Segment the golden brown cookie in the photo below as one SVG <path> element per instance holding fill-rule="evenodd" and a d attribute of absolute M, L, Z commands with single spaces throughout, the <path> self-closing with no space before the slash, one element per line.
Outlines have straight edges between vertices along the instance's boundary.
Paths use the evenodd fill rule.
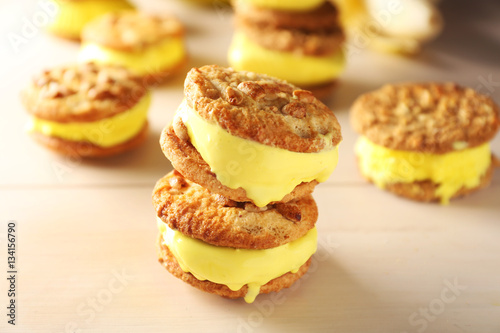
<path fill-rule="evenodd" d="M 356 100 L 351 109 L 351 119 L 354 129 L 374 143 L 391 149 L 439 154 L 450 152 L 455 150 L 457 142 L 464 142 L 469 149 L 491 140 L 500 127 L 500 112 L 498 107 L 492 99 L 473 90 L 450 82 L 446 83 L 433 83 L 412 83 L 392 85 L 387 85 L 377 90 L 363 95 Z"/>
<path fill-rule="evenodd" d="M 150 97 L 141 80 L 122 67 L 86 63 L 76 65 L 59 67 L 45 71 L 34 77 L 28 86 L 21 94 L 23 104 L 31 115 L 30 130 L 37 141 L 56 151 L 66 154 L 84 156 L 109 156 L 136 147 L 147 138 L 147 110 L 149 106 Z"/>
<path fill-rule="evenodd" d="M 236 27 L 241 31 L 251 40 L 267 49 L 314 56 L 323 56 L 332 54 L 340 51 L 345 38 L 342 28 L 339 22 L 337 9 L 332 3 L 327 2 L 312 11 L 286 11 L 255 7 L 245 1 L 235 1 L 234 5 L 236 13 Z"/>
<path fill-rule="evenodd" d="M 285 149 L 290 151 L 307 153 L 318 152 L 331 145 L 337 146 L 342 138 L 339 124 L 332 111 L 309 92 L 300 89 L 284 81 L 261 74 L 249 72 L 239 72 L 232 69 L 213 65 L 190 69 L 185 82 L 185 98 L 188 105 L 196 111 L 199 116 L 211 123 L 217 124 L 232 135 L 257 142 L 262 144 Z M 324 136 L 331 136 L 331 142 L 325 141 Z"/>
<path fill-rule="evenodd" d="M 171 274 L 196 288 L 206 292 L 233 299 L 245 297 L 248 291 L 248 286 L 246 285 L 240 289 L 235 291 L 229 289 L 226 285 L 214 283 L 207 280 L 201 281 L 195 278 L 191 273 L 182 271 L 175 257 L 173 256 L 168 247 L 163 244 L 163 239 L 161 235 L 159 235 L 157 244 L 158 250 L 158 260 Z M 277 292 L 284 288 L 288 288 L 306 273 L 311 263 L 311 258 L 306 263 L 302 265 L 296 273 L 289 272 L 272 280 L 260 287 L 260 294 L 264 294 L 272 292 Z"/>
<path fill-rule="evenodd" d="M 318 217 L 317 208 L 312 196 L 308 195 L 292 202 L 271 204 L 265 207 L 260 208 L 248 202 L 236 202 L 217 194 L 210 192 L 206 189 L 186 179 L 178 171 L 173 171 L 158 181 L 153 192 L 153 204 L 158 217 L 172 229 L 178 230 L 187 236 L 201 240 L 212 245 L 250 249 L 265 249 L 279 246 L 300 238 L 313 228 Z"/>

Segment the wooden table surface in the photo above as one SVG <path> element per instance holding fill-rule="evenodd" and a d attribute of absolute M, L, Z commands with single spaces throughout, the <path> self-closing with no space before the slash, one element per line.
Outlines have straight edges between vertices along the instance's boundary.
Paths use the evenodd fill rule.
<path fill-rule="evenodd" d="M 13 45 L 8 36 L 23 34 L 23 26 L 42 10 L 38 1 L 0 1 L 0 88 L 2 101 L 0 127 L 0 268 L 0 332 L 408 332 L 447 332 L 500 333 L 500 172 L 496 173 L 490 188 L 445 206 L 411 202 L 381 191 L 364 181 L 357 172 L 353 150 L 356 135 L 349 124 L 348 109 L 357 95 L 389 82 L 434 80 L 451 80 L 480 90 L 500 102 L 500 3 L 496 1 L 447 1 L 441 3 L 447 25 L 442 35 L 414 58 L 376 53 L 359 46 L 352 55 L 335 94 L 328 103 L 341 122 L 344 139 L 341 145 L 339 165 L 328 181 L 318 186 L 314 193 L 319 207 L 319 248 L 309 272 L 292 288 L 277 294 L 259 296 L 254 304 L 225 299 L 198 291 L 170 275 L 157 261 L 155 247 L 156 223 L 150 194 L 156 180 L 173 169 L 160 150 L 158 141 L 161 130 L 170 121 L 183 96 L 184 72 L 154 91 L 150 114 L 151 134 L 142 149 L 105 160 L 73 160 L 55 155 L 36 145 L 23 131 L 28 117 L 19 100 L 19 92 L 33 74 L 44 68 L 74 61 L 80 45 L 47 35 L 41 28 L 33 30 L 20 44 Z M 202 8 L 177 0 L 137 1 L 146 10 L 174 12 L 186 25 L 191 67 L 214 63 L 226 65 L 226 51 L 232 35 L 232 12 L 227 8 L 217 6 Z M 8 324 L 10 276 L 7 265 L 8 221 L 16 223 L 16 326 Z M 493 151 L 500 157 L 500 139 L 498 135 L 492 144 Z"/>

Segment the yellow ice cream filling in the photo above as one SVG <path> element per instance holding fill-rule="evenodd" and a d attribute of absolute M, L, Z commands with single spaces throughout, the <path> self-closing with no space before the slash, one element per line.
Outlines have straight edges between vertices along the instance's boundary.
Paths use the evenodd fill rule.
<path fill-rule="evenodd" d="M 132 9 L 133 7 L 128 1 L 122 0 L 88 0 L 78 1 L 56 0 L 48 0 L 48 2 L 58 8 L 58 13 L 48 27 L 49 31 L 59 34 L 77 39 L 79 39 L 82 30 L 85 25 L 86 24 L 95 18 L 109 12 L 127 9 Z"/>
<path fill-rule="evenodd" d="M 473 188 L 479 185 L 482 177 L 490 166 L 491 160 L 491 154 L 489 142 L 473 148 L 466 149 L 466 143 L 462 142 L 456 143 L 456 151 L 443 154 L 422 153 L 389 149 L 374 143 L 365 137 L 360 137 L 356 145 L 356 152 L 359 162 L 361 173 L 371 179 L 378 187 L 383 188 L 388 184 L 399 183 L 411 183 L 417 181 L 429 180 L 439 185 L 435 194 L 440 198 L 442 204 L 447 204 L 452 196 L 463 187 L 468 188 Z"/>
<path fill-rule="evenodd" d="M 248 285 L 248 291 L 244 298 L 247 303 L 252 303 L 259 293 L 261 287 L 271 280 L 289 272 L 296 273 L 303 264 L 317 251 L 317 228 L 310 229 L 303 237 L 278 247 L 267 249 L 242 249 L 227 247 L 214 246 L 200 240 L 189 237 L 176 230 L 170 228 L 158 218 L 158 227 L 163 236 L 164 243 L 173 254 L 182 270 L 193 274 L 197 279 L 202 281 L 207 280 L 219 284 L 223 284 L 233 291 L 241 289 L 244 285 Z"/>
<path fill-rule="evenodd" d="M 78 60 L 82 62 L 94 61 L 98 63 L 113 64 L 121 65 L 128 68 L 133 72 L 138 75 L 154 74 L 163 71 L 168 70 L 181 62 L 186 56 L 184 44 L 182 37 L 171 37 L 166 40 L 146 48 L 135 51 L 126 51 L 116 50 L 92 43 L 85 43 L 81 49 L 78 56 Z"/>
<path fill-rule="evenodd" d="M 338 159 L 338 149 L 331 144 L 331 136 L 323 136 L 327 146 L 326 150 L 316 153 L 300 153 L 266 145 L 232 135 L 217 125 L 206 121 L 193 110 L 184 100 L 177 111 L 187 129 L 191 142 L 222 184 L 233 189 L 241 188 L 245 189 L 247 197 L 251 199 L 257 206 L 262 207 L 273 201 L 279 201 L 301 183 L 316 180 L 320 182 L 326 181 L 337 165 Z"/>
<path fill-rule="evenodd" d="M 329 82 L 337 78 L 345 66 L 345 60 L 344 53 L 341 51 L 329 56 L 308 56 L 287 52 L 271 50 L 264 48 L 250 40 L 243 33 L 235 33 L 229 50 L 228 59 L 229 63 L 234 69 L 262 73 L 282 79 L 298 85 L 316 85 Z"/>
<path fill-rule="evenodd" d="M 267 8 L 281 10 L 300 11 L 307 10 L 311 10 L 321 5 L 325 0 L 240 0 L 242 1 L 246 1 L 257 7 Z"/>
<path fill-rule="evenodd" d="M 92 122 L 76 122 L 62 123 L 41 119 L 33 116 L 28 127 L 28 131 L 38 132 L 44 135 L 79 142 L 88 142 L 104 148 L 113 146 L 127 141 L 139 133 L 143 127 L 147 119 L 147 113 L 150 102 L 150 96 L 148 93 L 131 109 L 111 117 Z"/>

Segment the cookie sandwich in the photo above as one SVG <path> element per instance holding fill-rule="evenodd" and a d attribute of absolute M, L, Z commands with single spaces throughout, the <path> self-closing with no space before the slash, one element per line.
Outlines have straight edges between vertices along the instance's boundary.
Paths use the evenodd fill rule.
<path fill-rule="evenodd" d="M 339 12 L 333 3 L 329 1 L 282 1 L 236 0 L 233 4 L 235 15 L 235 31 L 228 55 L 229 64 L 237 70 L 245 70 L 267 74 L 287 81 L 304 89 L 312 91 L 319 98 L 325 97 L 332 91 L 339 76 L 345 66 L 345 58 L 342 49 L 345 38 L 339 19 Z"/>
<path fill-rule="evenodd" d="M 307 195 L 299 199 L 285 203 L 280 203 L 259 208 L 249 202 L 236 202 L 214 193 L 186 179 L 178 171 L 173 171 L 158 181 L 153 192 L 153 201 L 156 212 L 159 231 L 158 246 L 159 261 L 170 273 L 193 286 L 204 291 L 229 298 L 244 298 L 247 303 L 253 302 L 258 294 L 267 293 L 289 287 L 306 272 L 310 264 L 310 257 L 315 253 L 317 246 L 317 232 L 315 224 L 318 215 L 316 205 L 311 195 Z"/>
<path fill-rule="evenodd" d="M 495 163 L 490 147 L 489 142 L 495 135 L 500 125 L 499 108 L 490 98 L 471 89 L 452 83 L 406 83 L 408 84 L 388 85 L 359 97 L 352 106 L 351 117 L 353 127 L 361 136 L 356 145 L 356 153 L 361 174 L 379 187 L 404 197 L 420 201 L 439 201 L 446 205 L 450 199 L 464 195 L 485 187 L 490 183 Z"/>
<path fill-rule="evenodd" d="M 332 112 L 309 92 L 267 75 L 233 70 L 213 65 L 191 69 L 185 80 L 185 97 L 176 113 L 172 123 L 164 129 L 160 142 L 164 152 L 174 166 L 174 170 L 158 181 L 153 192 L 153 204 L 157 215 L 159 260 L 171 274 L 202 290 L 229 298 L 243 298 L 251 304 L 258 294 L 267 293 L 289 287 L 307 271 L 317 247 L 317 231 L 315 225 L 318 215 L 317 208 L 311 193 L 318 182 L 326 180 L 336 166 L 341 138 L 340 126 Z"/>
<path fill-rule="evenodd" d="M 147 115 L 150 102 L 150 94 L 138 78 L 122 67 L 89 63 L 60 67 L 44 71 L 34 77 L 21 94 L 23 104 L 31 116 L 28 129 L 33 138 L 43 145 L 62 154 L 84 157 L 96 157 L 112 155 L 137 147 L 147 139 L 148 126 Z"/>
<path fill-rule="evenodd" d="M 89 23 L 82 32 L 82 46 L 78 56 L 79 60 L 85 62 L 91 61 L 101 63 L 120 65 L 128 68 L 135 74 L 142 77 L 146 83 L 159 83 L 178 70 L 186 63 L 187 55 L 184 43 L 184 29 L 180 21 L 174 17 L 165 15 L 161 16 L 135 11 L 123 11 L 116 13 L 111 13 L 104 15 Z"/>
<path fill-rule="evenodd" d="M 57 13 L 53 20 L 48 27 L 48 31 L 58 36 L 74 40 L 79 40 L 82 30 L 86 24 L 101 15 L 111 12 L 123 10 L 134 9 L 133 5 L 128 1 L 124 0 L 48 0 L 48 3 L 51 3 L 53 7 L 57 8 Z"/>
<path fill-rule="evenodd" d="M 315 185 L 327 179 L 336 166 L 338 158 L 338 146 L 341 140 L 340 126 L 332 111 L 310 93 L 280 80 L 266 75 L 249 72 L 239 72 L 232 69 L 213 65 L 192 69 L 187 75 L 185 82 L 185 96 L 174 117 L 173 123 L 164 129 L 160 140 L 163 152 L 177 170 L 186 178 L 214 192 L 236 201 L 250 201 L 262 208 L 272 202 L 292 200 L 312 192 Z"/>

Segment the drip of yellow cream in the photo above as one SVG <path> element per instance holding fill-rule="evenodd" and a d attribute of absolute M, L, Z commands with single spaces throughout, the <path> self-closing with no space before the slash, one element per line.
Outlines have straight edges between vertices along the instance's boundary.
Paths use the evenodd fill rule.
<path fill-rule="evenodd" d="M 248 285 L 248 290 L 244 299 L 248 303 L 252 303 L 260 291 L 260 287 L 264 285 L 273 279 L 289 272 L 296 273 L 303 264 L 317 251 L 317 231 L 314 227 L 302 237 L 286 244 L 271 249 L 243 249 L 215 246 L 187 236 L 176 230 L 170 228 L 158 217 L 158 227 L 163 236 L 164 243 L 173 254 L 182 270 L 193 274 L 197 279 L 202 281 L 207 280 L 219 284 L 223 284 L 233 291 L 241 289 L 244 285 Z"/>
<path fill-rule="evenodd" d="M 277 51 L 264 48 L 250 40 L 243 33 L 235 33 L 229 50 L 228 59 L 229 63 L 234 69 L 262 73 L 279 78 L 300 86 L 317 85 L 330 82 L 338 77 L 345 66 L 345 60 L 344 53 L 340 51 L 332 55 L 326 56 L 309 56 L 297 54 L 290 52 Z"/>
<path fill-rule="evenodd" d="M 281 10 L 298 11 L 302 11 L 311 10 L 315 8 L 320 6 L 325 0 L 239 0 L 242 1 L 246 1 L 257 7 L 267 8 L 272 9 Z"/>
<path fill-rule="evenodd" d="M 482 177 L 490 166 L 491 160 L 491 153 L 489 143 L 468 149 L 462 143 L 458 143 L 454 146 L 463 149 L 443 154 L 434 154 L 395 150 L 389 149 L 374 143 L 362 136 L 358 141 L 355 148 L 359 163 L 361 173 L 372 180 L 379 187 L 384 189 L 387 184 L 400 183 L 411 183 L 417 181 L 429 180 L 439 185 L 435 194 L 440 198 L 442 204 L 447 204 L 450 198 L 462 188 L 473 188 L 479 185 Z"/>
<path fill-rule="evenodd" d="M 146 48 L 134 51 L 123 51 L 113 49 L 92 43 L 85 43 L 82 47 L 77 58 L 81 62 L 86 62 L 93 61 L 99 63 L 112 64 L 121 65 L 128 68 L 133 72 L 138 75 L 154 74 L 160 72 L 168 70 L 182 61 L 186 55 L 184 44 L 182 37 L 171 37 L 157 44 L 152 45 Z"/>
<path fill-rule="evenodd" d="M 74 39 L 79 39 L 82 30 L 85 25 L 86 24 L 95 18 L 109 12 L 128 9 L 132 9 L 133 7 L 128 1 L 122 0 L 86 0 L 78 1 L 56 0 L 48 0 L 48 2 L 53 8 L 58 8 L 58 12 L 48 27 L 48 30 Z"/>
<path fill-rule="evenodd" d="M 131 109 L 111 117 L 92 122 L 77 122 L 61 123 L 33 117 L 28 125 L 28 131 L 38 132 L 48 136 L 56 137 L 71 141 L 84 142 L 88 142 L 104 148 L 113 146 L 127 141 L 139 133 L 143 127 L 147 119 L 147 113 L 150 102 L 150 94 L 147 94 Z"/>
<path fill-rule="evenodd" d="M 323 136 L 327 147 L 324 151 L 316 153 L 300 153 L 266 145 L 232 135 L 218 125 L 210 123 L 199 116 L 184 100 L 181 104 L 177 112 L 187 128 L 191 142 L 222 184 L 233 189 L 241 188 L 245 189 L 247 197 L 251 199 L 257 206 L 262 207 L 273 201 L 279 201 L 301 183 L 316 180 L 320 182 L 326 181 L 337 165 L 338 159 L 338 147 L 332 147 L 331 136 Z"/>

